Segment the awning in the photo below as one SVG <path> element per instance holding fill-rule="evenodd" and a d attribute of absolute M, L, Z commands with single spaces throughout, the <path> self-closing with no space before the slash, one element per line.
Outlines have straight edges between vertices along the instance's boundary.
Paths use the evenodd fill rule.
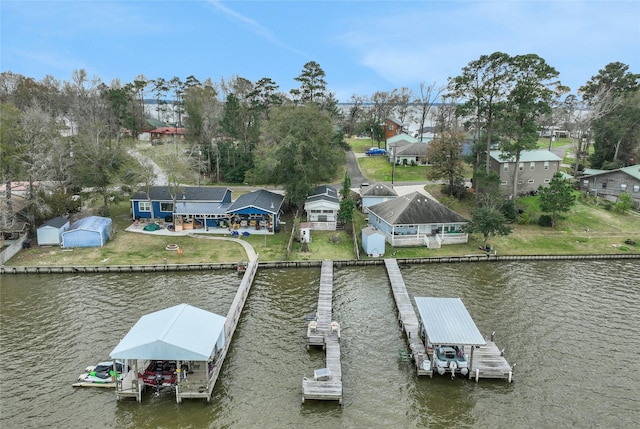
<path fill-rule="evenodd" d="M 486 345 L 485 341 L 460 298 L 448 298 L 416 297 L 415 299 L 421 320 L 430 342 L 435 345 Z"/>
<path fill-rule="evenodd" d="M 226 318 L 186 304 L 182 304 L 142 316 L 110 354 L 112 359 L 180 360 L 205 361 L 215 354 L 216 350 L 220 350 L 224 347 L 225 341 L 224 329 Z"/>

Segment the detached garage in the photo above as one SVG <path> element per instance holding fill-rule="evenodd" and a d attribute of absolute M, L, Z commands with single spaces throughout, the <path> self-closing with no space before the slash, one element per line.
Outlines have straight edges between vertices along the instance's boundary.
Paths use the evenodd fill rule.
<path fill-rule="evenodd" d="M 39 246 L 54 245 L 60 245 L 62 234 L 70 228 L 70 223 L 67 218 L 61 216 L 45 221 L 37 230 L 37 241 Z"/>
<path fill-rule="evenodd" d="M 73 223 L 68 231 L 62 232 L 62 248 L 87 247 L 102 247 L 112 235 L 112 220 L 108 218 L 96 216 L 92 216 L 78 220 Z"/>

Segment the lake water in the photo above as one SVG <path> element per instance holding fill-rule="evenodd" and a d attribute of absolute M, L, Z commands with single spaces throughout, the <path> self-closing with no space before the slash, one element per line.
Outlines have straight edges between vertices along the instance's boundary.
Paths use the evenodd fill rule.
<path fill-rule="evenodd" d="M 515 383 L 486 379 L 477 383 L 461 378 L 415 376 L 410 364 L 400 360 L 398 349 L 407 348 L 398 324 L 390 286 L 383 266 L 338 268 L 334 272 L 334 319 L 341 323 L 341 338 L 344 403 L 317 401 L 301 402 L 301 378 L 324 366 L 323 350 L 306 351 L 306 315 L 316 310 L 320 268 L 259 270 L 210 403 L 188 400 L 178 406 L 170 392 L 158 395 L 146 392 L 142 405 L 132 400 L 116 401 L 112 389 L 70 387 L 85 367 L 105 358 L 141 315 L 184 302 L 225 316 L 240 281 L 235 271 L 141 274 L 49 275 L 6 275 L 0 278 L 0 428 L 319 428 L 330 427 L 363 428 L 463 427 L 476 428 L 551 427 L 633 427 L 640 421 L 640 311 L 640 266 L 633 260 L 414 265 L 401 270 L 411 296 L 461 297 L 483 335 L 496 331 L 496 341 L 515 368 Z"/>

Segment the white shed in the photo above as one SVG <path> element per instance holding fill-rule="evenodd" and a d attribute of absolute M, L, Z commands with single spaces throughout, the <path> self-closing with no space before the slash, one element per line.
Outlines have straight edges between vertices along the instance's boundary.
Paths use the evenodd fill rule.
<path fill-rule="evenodd" d="M 62 234 L 70 228 L 70 221 L 64 217 L 60 216 L 46 221 L 37 229 L 37 239 L 38 245 L 60 245 L 62 241 Z"/>
<path fill-rule="evenodd" d="M 365 252 L 368 256 L 378 257 L 385 254 L 385 238 L 384 234 L 378 229 L 374 227 L 368 226 L 362 229 L 362 245 Z"/>

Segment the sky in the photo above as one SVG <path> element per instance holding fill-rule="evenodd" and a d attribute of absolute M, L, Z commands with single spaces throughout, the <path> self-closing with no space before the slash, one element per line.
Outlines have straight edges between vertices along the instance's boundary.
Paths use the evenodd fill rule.
<path fill-rule="evenodd" d="M 40 80 L 48 75 L 62 81 L 70 81 L 74 70 L 85 69 L 90 77 L 97 77 L 107 84 L 117 78 L 123 83 L 131 82 L 140 74 L 150 79 L 194 76 L 201 81 L 210 78 L 214 83 L 240 76 L 254 82 L 264 77 L 272 78 L 283 92 L 300 87 L 296 80 L 309 60 L 317 62 L 326 74 L 327 86 L 340 102 L 348 102 L 352 95 L 370 96 L 375 92 L 406 88 L 419 96 L 421 84 L 443 87 L 449 78 L 460 75 L 463 67 L 481 56 L 500 51 L 512 55 L 536 53 L 558 71 L 561 82 L 574 92 L 612 61 L 628 64 L 630 72 L 640 73 L 640 0 L 470 1 L 369 1 L 363 0 L 341 1 L 276 1 L 158 0 L 150 1 L 52 0 L 46 1 L 0 0 L 0 69 Z"/>

